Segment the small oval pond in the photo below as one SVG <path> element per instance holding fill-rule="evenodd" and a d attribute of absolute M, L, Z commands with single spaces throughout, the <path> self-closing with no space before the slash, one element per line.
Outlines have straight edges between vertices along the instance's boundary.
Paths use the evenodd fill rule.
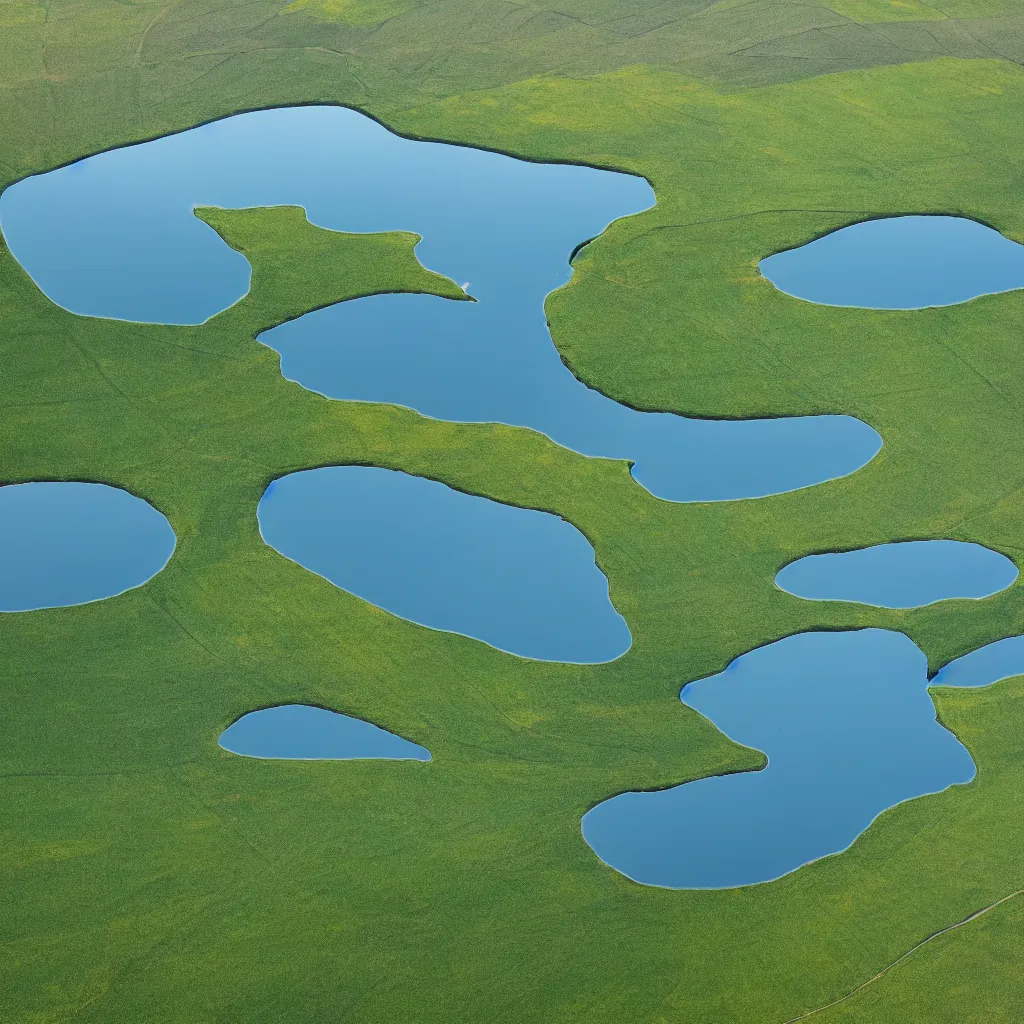
<path fill-rule="evenodd" d="M 737 658 L 721 673 L 686 685 L 680 698 L 738 743 L 760 750 L 769 758 L 765 769 L 705 778 L 662 791 L 623 793 L 599 804 L 584 816 L 581 827 L 586 840 L 603 861 L 638 882 L 674 888 L 721 888 L 775 880 L 809 862 L 846 849 L 881 812 L 901 802 L 971 780 L 976 772 L 971 756 L 954 735 L 939 724 L 928 690 L 926 657 L 904 634 L 878 629 L 847 632 L 810 632 L 792 636 Z"/>
<path fill-rule="evenodd" d="M 798 248 L 781 252 L 759 261 L 760 273 L 780 290 L 792 296 L 819 304 L 880 309 L 917 309 L 961 303 L 980 296 L 1024 288 L 1024 247 L 983 224 L 962 217 L 914 215 L 870 220 L 844 227 Z"/>
<path fill-rule="evenodd" d="M 848 601 L 889 608 L 914 608 L 953 598 L 985 598 L 1006 589 L 1017 579 L 1018 570 L 1010 558 L 977 544 L 946 540 L 929 540 L 884 544 L 857 550 L 806 556 L 784 567 L 774 581 L 783 590 L 795 596 L 812 600 Z"/>
<path fill-rule="evenodd" d="M 304 705 L 282 705 L 248 713 L 233 723 L 219 737 L 219 745 L 229 752 L 253 758 L 307 760 L 342 759 L 396 759 L 430 761 L 431 755 L 427 749 L 365 721 L 319 707 Z"/>
<path fill-rule="evenodd" d="M 121 489 L 101 484 L 77 482 L 36 482 L 0 486 L 0 612 L 19 612 L 81 604 L 112 597 L 143 584 L 167 565 L 177 540 L 168 520 L 147 502 Z"/>
<path fill-rule="evenodd" d="M 532 428 L 582 455 L 633 460 L 633 478 L 659 498 L 676 501 L 711 501 L 758 497 L 800 488 L 852 473 L 874 457 L 882 443 L 873 428 L 847 415 L 740 421 L 709 421 L 629 409 L 581 383 L 562 361 L 548 334 L 544 298 L 571 278 L 570 254 L 580 242 L 600 235 L 611 221 L 651 208 L 655 194 L 641 177 L 580 166 L 533 163 L 469 147 L 404 140 L 357 111 L 321 105 L 245 113 L 158 140 L 105 153 L 17 182 L 0 195 L 0 226 L 12 254 L 51 299 L 78 314 L 177 324 L 198 324 L 244 296 L 249 284 L 249 263 L 192 214 L 193 206 L 247 207 L 300 204 L 320 227 L 357 233 L 407 229 L 423 236 L 416 253 L 425 265 L 465 285 L 478 302 L 451 301 L 429 296 L 372 296 L 322 310 L 263 334 L 260 339 L 280 352 L 286 376 L 331 398 L 402 404 L 434 418 L 471 422 L 499 422 Z"/>
<path fill-rule="evenodd" d="M 267 489 L 258 506 L 259 527 L 266 542 L 282 554 L 347 591 L 398 616 L 435 629 L 461 633 L 513 654 L 540 660 L 587 663 L 610 661 L 622 655 L 631 644 L 629 629 L 609 600 L 608 583 L 596 564 L 592 546 L 574 526 L 552 514 L 514 507 L 454 490 L 441 483 L 385 469 L 344 465 L 295 473 L 278 480 Z"/>

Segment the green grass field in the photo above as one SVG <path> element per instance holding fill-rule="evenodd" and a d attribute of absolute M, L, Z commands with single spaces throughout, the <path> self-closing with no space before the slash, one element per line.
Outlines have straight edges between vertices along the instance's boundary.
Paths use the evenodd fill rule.
<path fill-rule="evenodd" d="M 911 314 L 816 307 L 785 297 L 757 275 L 756 260 L 850 221 L 888 212 L 957 212 L 983 220 L 1024 243 L 1024 15 L 1017 0 L 570 1 L 558 6 L 453 0 L 257 0 L 247 3 L 0 0 L 0 185 L 86 154 L 245 109 L 301 102 L 353 104 L 408 134 L 635 171 L 653 182 L 658 206 L 615 226 L 576 257 L 573 282 L 547 300 L 553 338 L 584 381 L 630 405 L 714 417 L 840 412 L 861 416 L 884 436 L 882 454 L 852 477 L 792 494 L 720 505 L 672 505 L 650 497 L 619 462 L 580 457 L 523 428 L 441 423 L 395 407 L 328 401 L 283 380 L 276 353 L 253 340 L 258 331 L 327 303 L 378 291 L 462 292 L 415 262 L 413 235 L 345 236 L 310 227 L 297 209 L 199 213 L 253 264 L 252 294 L 202 327 L 153 327 L 76 317 L 50 303 L 0 245 L 0 480 L 77 479 L 111 482 L 147 499 L 171 519 L 179 545 L 168 567 L 143 588 L 82 608 L 0 616 L 0 1022 L 647 1022 L 781 1024 L 860 991 L 807 1019 L 825 1022 L 990 1024 L 1024 1019 L 1024 894 L 898 959 L 929 936 L 1024 888 L 1024 679 L 977 691 L 933 690 L 940 718 L 968 745 L 979 767 L 975 782 L 889 810 L 849 850 L 768 885 L 721 892 L 676 892 L 637 886 L 600 863 L 580 837 L 579 816 L 606 796 L 760 764 L 677 700 L 679 687 L 758 645 L 804 629 L 879 625 L 905 631 L 927 652 L 932 668 L 991 639 L 1024 632 L 1024 582 L 994 598 L 903 612 L 795 600 L 772 585 L 777 568 L 806 552 L 932 535 L 979 541 L 1024 564 L 1024 292 Z M 587 534 L 635 641 L 625 657 L 602 667 L 533 663 L 401 621 L 342 592 L 262 544 L 255 506 L 269 480 L 296 469 L 346 462 L 404 469 L 510 503 L 558 512 Z M 237 758 L 218 749 L 217 734 L 245 710 L 285 701 L 313 702 L 362 716 L 430 748 L 432 763 L 274 763 Z"/>

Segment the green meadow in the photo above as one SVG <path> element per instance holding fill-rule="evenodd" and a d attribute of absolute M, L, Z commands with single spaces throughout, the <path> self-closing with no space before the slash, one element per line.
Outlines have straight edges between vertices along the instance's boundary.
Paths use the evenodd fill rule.
<path fill-rule="evenodd" d="M 679 688 L 757 646 L 805 629 L 880 626 L 905 632 L 927 653 L 931 669 L 988 641 L 1024 632 L 1024 582 L 985 602 L 953 601 L 908 612 L 796 600 L 773 586 L 775 571 L 801 554 L 915 537 L 977 540 L 1024 565 L 1024 291 L 916 313 L 818 307 L 784 296 L 758 275 L 756 261 L 850 222 L 884 214 L 943 212 L 973 217 L 1024 243 L 1024 17 L 1018 0 L 576 1 L 515 4 L 486 0 L 176 0 L 0 0 L 0 186 L 88 154 L 244 110 L 302 102 L 355 105 L 403 134 L 631 171 L 649 178 L 659 202 L 580 250 L 571 283 L 548 298 L 546 311 L 560 354 L 584 382 L 632 406 L 715 418 L 849 412 L 878 430 L 885 447 L 868 466 L 843 480 L 756 501 L 685 505 L 657 501 L 631 479 L 626 463 L 581 457 L 524 428 L 443 423 L 394 406 L 330 401 L 286 381 L 257 333 L 322 305 L 376 292 L 463 293 L 416 262 L 414 234 L 345 235 L 310 227 L 300 209 L 196 212 L 254 267 L 251 294 L 201 327 L 149 326 L 75 316 L 49 302 L 0 243 L 0 482 L 71 479 L 109 482 L 145 498 L 169 518 L 179 542 L 169 566 L 143 587 L 92 605 L 0 617 L 0 1022 L 499 1022 L 996 1024 L 1024 1019 L 1024 683 L 1022 678 L 979 690 L 932 689 L 939 717 L 969 748 L 979 768 L 975 782 L 890 809 L 848 850 L 768 884 L 727 891 L 673 891 L 636 885 L 604 865 L 581 839 L 580 815 L 608 796 L 761 765 L 678 700 Z M 532 662 L 392 617 L 284 559 L 260 540 L 255 506 L 270 480 L 301 468 L 354 463 L 401 469 L 512 504 L 556 512 L 586 533 L 635 642 L 619 661 L 595 667 Z M 235 757 L 217 747 L 218 733 L 247 710 L 285 702 L 316 703 L 370 720 L 431 749 L 433 762 L 271 762 Z M 988 906 L 988 913 L 915 947 Z"/>

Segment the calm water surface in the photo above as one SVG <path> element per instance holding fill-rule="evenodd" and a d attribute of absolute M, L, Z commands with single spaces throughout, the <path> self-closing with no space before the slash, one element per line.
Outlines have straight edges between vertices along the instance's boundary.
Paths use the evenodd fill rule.
<path fill-rule="evenodd" d="M 605 662 L 621 656 L 631 644 L 629 630 L 609 599 L 607 580 L 596 565 L 592 546 L 576 528 L 552 514 L 518 508 L 453 490 L 441 483 L 389 470 L 352 466 L 326 468 L 292 474 L 272 483 L 258 505 L 261 534 L 280 553 L 365 600 L 421 625 L 474 637 L 504 651 L 534 659 L 571 662 Z"/>
<path fill-rule="evenodd" d="M 299 203 L 320 227 L 359 232 L 410 229 L 424 237 L 416 252 L 424 264 L 464 285 L 478 303 L 458 302 L 426 296 L 376 296 L 341 304 L 264 334 L 262 340 L 282 352 L 285 375 L 329 397 L 396 403 L 440 419 L 508 423 L 532 428 L 585 455 L 634 460 L 634 478 L 658 497 L 679 501 L 737 499 L 793 490 L 854 472 L 876 455 L 882 441 L 872 428 L 849 416 L 830 416 L 748 421 L 704 421 L 628 409 L 581 384 L 561 361 L 547 331 L 543 298 L 570 279 L 569 253 L 581 242 L 599 235 L 611 221 L 652 207 L 655 194 L 642 178 L 577 166 L 532 163 L 464 147 L 404 140 L 355 111 L 332 107 L 299 107 L 244 114 L 159 140 L 94 156 L 70 166 L 20 181 L 0 195 L 0 225 L 12 253 L 53 300 L 77 313 L 150 322 L 199 323 L 240 298 L 248 288 L 249 264 L 190 212 L 195 204 L 240 208 Z"/>
<path fill-rule="evenodd" d="M 584 816 L 582 826 L 585 839 L 604 861 L 637 882 L 680 889 L 734 887 L 771 880 L 849 846 L 881 812 L 901 802 L 972 780 L 975 770 L 971 756 L 955 736 L 939 724 L 928 691 L 926 656 L 904 634 L 878 629 L 847 632 L 814 632 L 795 635 L 737 658 L 723 673 L 686 685 L 680 698 L 738 743 L 761 750 L 769 759 L 765 769 L 702 779 L 659 792 L 626 793 L 604 801 Z"/>
<path fill-rule="evenodd" d="M 0 612 L 18 612 L 81 604 L 111 597 L 143 584 L 166 565 L 175 547 L 175 535 L 167 519 L 147 502 L 120 489 L 102 484 L 75 482 L 34 482 L 0 487 Z"/>
<path fill-rule="evenodd" d="M 952 598 L 984 598 L 1003 590 L 1014 582 L 1018 574 L 1016 566 L 1003 555 L 977 544 L 945 540 L 930 540 L 887 544 L 850 551 L 807 556 L 783 568 L 776 576 L 776 585 L 789 593 L 806 599 L 849 601 L 890 608 L 913 608 Z"/>
<path fill-rule="evenodd" d="M 1014 636 L 991 643 L 947 664 L 933 677 L 932 684 L 960 687 L 983 687 L 1013 676 L 1024 675 L 1024 636 Z"/>
<path fill-rule="evenodd" d="M 964 218 L 944 216 L 904 216 L 861 222 L 836 231 L 803 246 L 760 260 L 760 273 L 787 294 L 816 303 L 883 309 L 912 309 L 957 304 L 983 295 L 1024 288 L 1024 247 L 983 224 Z"/>
<path fill-rule="evenodd" d="M 143 145 L 116 150 L 16 184 L 0 195 L 0 227 L 13 254 L 54 302 L 83 315 L 172 324 L 199 324 L 244 296 L 250 265 L 191 213 L 193 206 L 303 205 L 315 225 L 344 231 L 412 230 L 424 237 L 416 252 L 425 265 L 460 282 L 477 303 L 454 302 L 430 296 L 374 296 L 320 310 L 266 333 L 260 339 L 281 353 L 284 375 L 331 398 L 402 404 L 439 419 L 529 426 L 586 455 L 632 460 L 635 479 L 657 496 L 674 501 L 726 500 L 780 493 L 851 473 L 874 457 L 882 441 L 868 425 L 845 415 L 717 423 L 628 409 L 582 385 L 562 363 L 546 329 L 544 298 L 570 279 L 569 252 L 615 220 L 651 207 L 654 193 L 641 178 L 580 167 L 533 164 L 473 149 L 400 139 L 361 114 L 330 106 L 248 113 Z M 583 835 L 604 860 L 639 881 L 677 887 L 723 887 L 768 880 L 849 845 L 883 809 L 970 779 L 975 769 L 966 749 L 935 720 L 922 652 L 900 633 L 803 633 L 738 658 L 722 674 L 687 685 L 681 698 L 733 738 L 768 754 L 765 770 L 699 780 L 661 792 L 621 794 L 584 816 Z M 341 467 L 294 474 L 271 485 L 258 506 L 262 535 L 281 553 L 364 599 L 416 623 L 473 636 L 505 651 L 545 660 L 600 662 L 620 656 L 631 642 L 584 536 L 556 517 L 465 495 L 434 482 L 379 469 Z M 1024 248 L 975 222 L 950 217 L 904 217 L 858 224 L 761 262 L 762 273 L 784 291 L 815 302 L 897 309 L 941 305 L 1024 286 Z M 101 484 L 32 484 L 0 488 L 0 609 L 10 611 L 95 600 L 143 583 L 167 562 L 175 542 L 168 522 L 145 502 Z M 906 607 L 952 596 L 983 596 L 1010 584 L 1008 561 L 988 551 L 889 544 L 877 549 L 804 559 L 780 572 L 779 585 L 803 596 Z M 224 748 L 257 757 L 428 757 L 427 750 L 361 721 L 318 708 L 292 705 L 247 714 L 221 735 Z M 944 667 L 934 682 L 978 686 L 1024 670 L 1024 637 L 1001 641 Z"/>
<path fill-rule="evenodd" d="M 427 749 L 365 721 L 321 708 L 307 705 L 284 705 L 248 713 L 228 727 L 219 738 L 219 745 L 230 752 L 254 758 L 311 760 L 328 759 L 358 759 L 375 758 L 429 761 L 432 757 Z"/>

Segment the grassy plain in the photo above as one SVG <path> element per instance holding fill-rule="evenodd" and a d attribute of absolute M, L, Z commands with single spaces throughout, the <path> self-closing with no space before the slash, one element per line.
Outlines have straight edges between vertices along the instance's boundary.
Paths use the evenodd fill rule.
<path fill-rule="evenodd" d="M 966 212 L 1024 242 L 1019 134 L 1024 101 L 1024 20 L 1011 0 L 946 0 L 914 20 L 886 21 L 881 0 L 794 4 L 574 0 L 564 5 L 353 3 L 125 3 L 6 0 L 0 7 L 0 179 L 5 183 L 87 153 L 251 107 L 310 101 L 358 104 L 404 132 L 634 170 L 653 181 L 659 204 L 580 251 L 572 283 L 547 302 L 555 342 L 583 380 L 631 404 L 716 417 L 850 411 L 883 434 L 883 453 L 854 477 L 789 495 L 725 505 L 668 505 L 645 494 L 621 463 L 581 458 L 521 428 L 438 423 L 394 407 L 327 401 L 281 379 L 277 355 L 252 340 L 261 329 L 326 303 L 377 290 L 459 291 L 414 263 L 412 235 L 348 236 L 312 229 L 295 210 L 201 213 L 255 268 L 250 296 L 203 327 L 147 327 L 76 317 L 50 304 L 0 248 L 0 478 L 109 480 L 147 498 L 170 518 L 180 541 L 170 565 L 145 587 L 104 603 L 0 618 L 3 742 L 0 752 L 0 1021 L 668 1021 L 779 1024 L 849 993 L 927 936 L 1021 888 L 1024 687 L 1016 680 L 979 692 L 935 690 L 939 715 L 970 747 L 980 768 L 976 783 L 890 810 L 850 850 L 769 885 L 731 892 L 674 892 L 637 887 L 603 866 L 581 841 L 579 815 L 610 794 L 758 764 L 677 701 L 679 686 L 757 645 L 805 628 L 882 625 L 907 631 L 933 665 L 998 636 L 1024 632 L 1024 584 L 984 603 L 958 602 L 906 613 L 804 603 L 772 587 L 775 570 L 803 552 L 916 536 L 975 539 L 1024 562 L 1023 295 L 1010 294 L 918 314 L 822 309 L 781 296 L 756 275 L 756 259 L 859 217 L 924 210 Z M 400 621 L 336 590 L 261 544 L 254 507 L 269 480 L 294 469 L 353 461 L 404 469 L 512 503 L 558 511 L 588 534 L 635 640 L 624 659 L 597 667 L 534 664 Z M 1013 900 L 923 948 L 855 997 L 809 1019 L 825 1021 L 1012 1021 L 1024 1016 L 1021 903 Z M 273 764 L 232 758 L 215 745 L 220 729 L 250 708 L 293 700 L 325 704 L 375 721 L 430 748 L 431 764 Z"/>

